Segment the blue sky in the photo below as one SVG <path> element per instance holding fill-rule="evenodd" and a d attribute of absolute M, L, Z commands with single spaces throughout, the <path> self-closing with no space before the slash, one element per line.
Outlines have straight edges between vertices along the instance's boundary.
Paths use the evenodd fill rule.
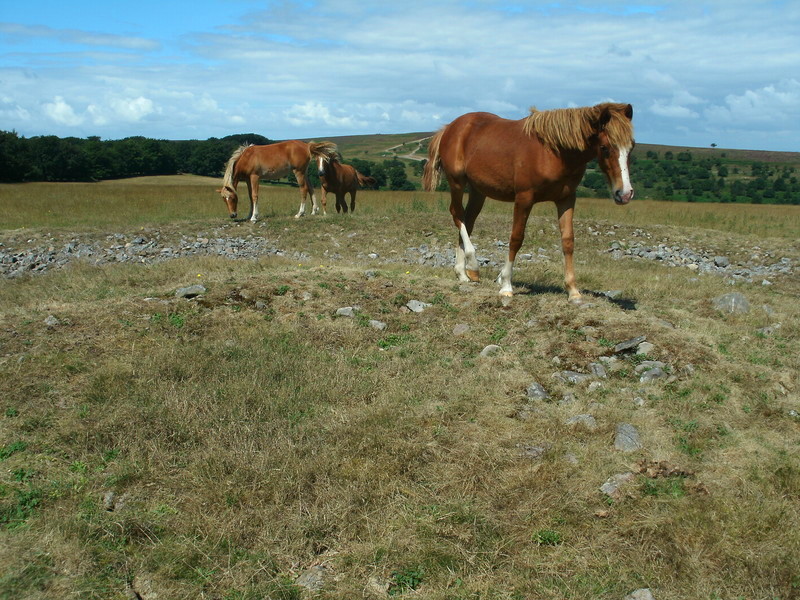
<path fill-rule="evenodd" d="M 478 0 L 406 0 L 402 2 L 217 0 L 115 2 L 87 0 L 38 0 L 34 5 L 16 1 L 0 3 L 0 128 L 24 135 L 95 136 L 108 140 L 137 135 L 166 139 L 203 139 L 250 131 L 278 139 L 431 131 L 466 112 L 481 110 L 521 119 L 532 105 L 540 109 L 590 105 L 609 100 L 633 103 L 637 141 L 699 148 L 714 143 L 729 148 L 800 151 L 800 1 L 680 0 L 669 2 L 628 3 L 615 1 L 541 2 Z"/>

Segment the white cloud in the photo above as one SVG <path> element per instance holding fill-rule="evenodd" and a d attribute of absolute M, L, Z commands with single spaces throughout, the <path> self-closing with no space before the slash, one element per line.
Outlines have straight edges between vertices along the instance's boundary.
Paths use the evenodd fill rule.
<path fill-rule="evenodd" d="M 754 90 L 747 90 L 739 94 L 730 94 L 725 97 L 724 104 L 711 106 L 703 114 L 712 124 L 725 125 L 741 128 L 762 124 L 766 122 L 776 122 L 783 127 L 789 123 L 798 123 L 800 119 L 800 81 L 793 79 L 789 79 Z"/>
<path fill-rule="evenodd" d="M 140 95 L 139 97 L 130 99 L 115 99 L 111 101 L 111 107 L 119 118 L 123 119 L 130 122 L 137 122 L 156 111 L 153 101 Z"/>
<path fill-rule="evenodd" d="M 0 24 L 0 75 L 4 97 L 0 104 L 1 126 L 24 134 L 181 137 L 219 137 L 242 130 L 257 131 L 275 139 L 345 134 L 434 130 L 465 111 L 488 110 L 509 118 L 522 118 L 532 104 L 542 109 L 593 104 L 609 97 L 633 104 L 638 140 L 707 146 L 708 136 L 722 129 L 736 131 L 740 140 L 714 136 L 719 145 L 751 143 L 753 132 L 790 131 L 774 149 L 797 149 L 800 138 L 800 83 L 785 76 L 800 72 L 800 47 L 796 42 L 800 5 L 787 2 L 759 12 L 740 2 L 697 3 L 681 0 L 649 10 L 632 10 L 618 2 L 567 4 L 518 3 L 511 18 L 506 4 L 495 0 L 406 1 L 401 4 L 366 4 L 359 0 L 316 0 L 313 10 L 298 2 L 281 2 L 257 13 L 243 4 L 230 9 L 228 19 L 217 16 L 193 32 L 183 23 L 170 23 L 171 39 L 154 34 L 163 28 L 125 8 L 125 32 L 87 14 L 85 32 L 58 26 L 46 11 L 36 17 L 42 25 Z"/>
<path fill-rule="evenodd" d="M 76 114 L 73 108 L 60 96 L 56 96 L 53 102 L 44 104 L 43 107 L 44 114 L 58 124 L 73 127 L 83 124 L 84 119 Z"/>

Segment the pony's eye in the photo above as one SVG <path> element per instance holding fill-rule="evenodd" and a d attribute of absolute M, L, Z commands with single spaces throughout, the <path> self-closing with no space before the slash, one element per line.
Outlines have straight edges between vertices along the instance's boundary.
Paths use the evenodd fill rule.
<path fill-rule="evenodd" d="M 610 155 L 610 151 L 608 147 L 609 146 L 601 145 L 600 147 L 600 151 L 603 156 L 603 157 L 608 158 Z"/>

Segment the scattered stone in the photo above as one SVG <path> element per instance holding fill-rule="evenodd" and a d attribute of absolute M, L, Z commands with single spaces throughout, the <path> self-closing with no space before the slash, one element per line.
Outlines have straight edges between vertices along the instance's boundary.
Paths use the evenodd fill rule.
<path fill-rule="evenodd" d="M 625 473 L 617 474 L 608 478 L 604 484 L 600 487 L 600 491 L 612 499 L 616 499 L 620 498 L 622 494 L 621 489 L 625 484 L 631 481 L 635 478 L 635 474 L 632 472 L 627 472 Z"/>
<path fill-rule="evenodd" d="M 592 374 L 587 374 L 569 370 L 565 370 L 555 375 L 563 381 L 578 385 L 586 383 L 596 378 L 596 376 Z"/>
<path fill-rule="evenodd" d="M 637 346 L 636 353 L 638 355 L 646 355 L 652 353 L 656 346 L 649 342 L 642 342 Z"/>
<path fill-rule="evenodd" d="M 750 309 L 750 305 L 749 302 L 743 294 L 736 292 L 731 292 L 713 299 L 712 304 L 715 309 L 726 314 L 739 314 L 748 313 Z"/>
<path fill-rule="evenodd" d="M 521 457 L 533 460 L 540 460 L 549 449 L 549 444 L 539 445 L 518 444 L 517 447 L 519 449 Z"/>
<path fill-rule="evenodd" d="M 494 355 L 502 350 L 501 346 L 492 344 L 486 346 L 480 353 L 480 357 L 489 357 Z"/>
<path fill-rule="evenodd" d="M 377 277 L 377 271 L 373 270 L 366 270 L 364 274 L 367 279 L 373 279 Z"/>
<path fill-rule="evenodd" d="M 587 390 L 589 393 L 593 393 L 597 391 L 598 390 L 603 388 L 603 384 L 598 381 L 594 381 L 589 384 Z"/>
<path fill-rule="evenodd" d="M 352 307 L 348 306 L 349 307 L 342 307 L 336 310 L 336 315 L 344 317 L 353 317 L 356 315 L 357 309 L 356 307 Z"/>
<path fill-rule="evenodd" d="M 462 336 L 469 332 L 470 328 L 467 324 L 457 324 L 453 329 L 452 334 L 458 336 Z"/>
<path fill-rule="evenodd" d="M 646 403 L 645 399 L 640 396 L 635 396 L 633 400 L 634 405 L 638 407 L 642 407 L 646 405 Z"/>
<path fill-rule="evenodd" d="M 642 449 L 643 446 L 641 442 L 638 430 L 633 425 L 626 423 L 619 423 L 616 428 L 616 432 L 614 445 L 616 450 L 623 452 L 633 452 Z"/>
<path fill-rule="evenodd" d="M 761 328 L 757 330 L 757 333 L 763 336 L 770 336 L 774 334 L 777 330 L 781 328 L 781 323 L 777 323 Z"/>
<path fill-rule="evenodd" d="M 668 378 L 669 374 L 664 371 L 661 367 L 654 367 L 644 372 L 640 377 L 639 381 L 642 383 L 647 383 L 661 379 Z"/>
<path fill-rule="evenodd" d="M 61 323 L 59 319 L 52 315 L 50 315 L 44 320 L 44 324 L 50 329 L 52 329 L 60 325 Z"/>
<path fill-rule="evenodd" d="M 727 257 L 723 256 L 718 256 L 714 257 L 714 263 L 717 267 L 724 268 L 728 267 L 730 265 L 730 261 Z"/>
<path fill-rule="evenodd" d="M 637 590 L 626 596 L 624 600 L 655 600 L 654 596 L 649 588 L 643 588 Z"/>
<path fill-rule="evenodd" d="M 576 400 L 576 396 L 573 394 L 565 394 L 559 402 L 559 405 L 566 405 L 574 403 Z"/>
<path fill-rule="evenodd" d="M 303 572 L 295 581 L 295 585 L 305 588 L 312 591 L 320 591 L 324 586 L 325 580 L 330 574 L 329 569 L 323 565 L 316 565 Z"/>
<path fill-rule="evenodd" d="M 597 429 L 597 424 L 596 420 L 592 415 L 586 414 L 581 414 L 568 418 L 564 423 L 566 425 L 574 427 L 580 427 L 590 431 L 593 431 Z"/>
<path fill-rule="evenodd" d="M 605 367 L 601 363 L 597 363 L 593 362 L 588 365 L 588 367 L 592 375 L 598 378 L 607 379 L 608 375 Z"/>
<path fill-rule="evenodd" d="M 377 320 L 370 320 L 369 323 L 370 327 L 377 330 L 382 331 L 387 329 L 387 324 L 381 321 Z"/>
<path fill-rule="evenodd" d="M 175 297 L 189 299 L 194 298 L 198 296 L 206 293 L 207 289 L 201 284 L 195 284 L 190 286 L 179 288 L 175 293 Z"/>
<path fill-rule="evenodd" d="M 112 491 L 107 491 L 103 496 L 102 503 L 103 501 L 103 508 L 107 511 L 113 511 L 115 507 L 116 498 L 116 494 Z"/>
<path fill-rule="evenodd" d="M 415 313 L 420 313 L 431 306 L 433 306 L 429 303 L 427 303 L 416 300 L 411 300 L 405 305 L 408 309 Z"/>
<path fill-rule="evenodd" d="M 609 291 L 602 292 L 602 295 L 612 300 L 614 300 L 622 296 L 623 293 L 622 290 L 607 290 Z"/>
<path fill-rule="evenodd" d="M 636 374 L 640 374 L 646 371 L 656 368 L 664 369 L 666 366 L 666 364 L 660 361 L 643 361 L 637 365 L 634 370 Z"/>
<path fill-rule="evenodd" d="M 534 382 L 527 388 L 526 393 L 527 397 L 535 399 L 545 400 L 550 398 L 549 394 L 542 385 L 537 382 Z"/>
<path fill-rule="evenodd" d="M 643 336 L 638 336 L 619 343 L 614 347 L 614 353 L 617 354 L 625 352 L 633 349 L 638 347 L 641 343 L 646 341 L 646 336 L 642 335 Z"/>

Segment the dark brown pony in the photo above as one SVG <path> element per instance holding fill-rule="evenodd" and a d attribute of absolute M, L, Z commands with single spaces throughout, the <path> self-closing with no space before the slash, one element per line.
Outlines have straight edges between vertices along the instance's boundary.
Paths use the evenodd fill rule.
<path fill-rule="evenodd" d="M 345 195 L 350 193 L 350 210 L 354 213 L 356 193 L 359 188 L 367 186 L 372 187 L 377 183 L 375 179 L 364 175 L 357 171 L 353 166 L 341 163 L 337 157 L 319 157 L 318 159 L 318 169 L 322 190 L 322 205 L 323 215 L 326 211 L 327 193 L 332 192 L 336 197 L 336 211 L 346 213 L 348 210 Z"/>
<path fill-rule="evenodd" d="M 295 217 L 304 216 L 307 196 L 311 194 L 312 204 L 312 214 L 317 214 L 319 209 L 313 189 L 307 178 L 307 171 L 312 158 L 332 156 L 337 156 L 337 146 L 331 142 L 308 143 L 297 140 L 291 140 L 268 145 L 244 145 L 235 150 L 227 162 L 222 188 L 218 190 L 226 203 L 231 218 L 236 218 L 238 198 L 237 189 L 239 181 L 245 177 L 251 202 L 249 220 L 254 221 L 258 220 L 258 192 L 260 179 L 279 179 L 292 172 L 295 176 L 301 192 L 301 202 L 299 210 Z"/>
<path fill-rule="evenodd" d="M 577 303 L 582 299 L 575 281 L 573 259 L 574 242 L 573 217 L 577 189 L 589 161 L 596 159 L 610 186 L 616 204 L 626 204 L 635 196 L 629 178 L 629 155 L 634 145 L 632 121 L 633 108 L 628 104 L 606 103 L 591 107 L 545 111 L 532 110 L 529 116 L 520 120 L 508 120 L 489 113 L 470 113 L 459 117 L 436 133 L 429 144 L 429 160 L 424 170 L 423 185 L 427 191 L 436 190 L 442 171 L 449 182 L 451 198 L 450 212 L 459 231 L 459 238 L 455 269 L 462 281 L 477 281 L 479 277 L 475 249 L 470 239 L 474 224 L 487 197 L 514 203 L 513 223 L 507 260 L 498 278 L 501 296 L 512 296 L 511 277 L 515 258 L 523 242 L 527 220 L 534 203 L 549 201 L 556 203 L 564 258 L 565 282 L 570 301 Z M 465 188 L 470 196 L 465 210 L 462 202 Z"/>

